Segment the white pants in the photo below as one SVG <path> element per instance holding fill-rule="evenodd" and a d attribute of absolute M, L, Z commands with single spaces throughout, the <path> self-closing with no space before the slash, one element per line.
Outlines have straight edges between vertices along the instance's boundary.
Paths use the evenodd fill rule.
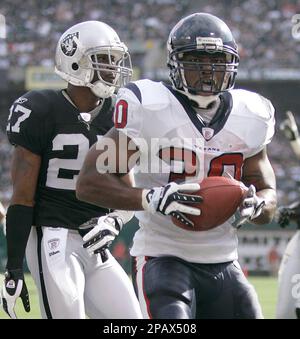
<path fill-rule="evenodd" d="M 38 290 L 39 296 L 41 313 L 43 318 L 78 319 L 88 317 L 97 319 L 142 318 L 140 308 L 131 281 L 125 272 L 110 253 L 109 258 L 103 265 L 100 255 L 89 256 L 87 252 L 82 246 L 82 238 L 77 231 L 60 228 L 54 228 L 44 227 L 40 228 L 32 227 L 26 250 L 27 263 Z"/>
<path fill-rule="evenodd" d="M 284 254 L 282 260 L 279 271 L 279 287 L 276 314 L 276 319 L 296 319 L 296 315 L 295 311 L 296 307 L 300 308 L 300 231 L 297 231 L 294 235 L 290 241 L 287 246 Z"/>

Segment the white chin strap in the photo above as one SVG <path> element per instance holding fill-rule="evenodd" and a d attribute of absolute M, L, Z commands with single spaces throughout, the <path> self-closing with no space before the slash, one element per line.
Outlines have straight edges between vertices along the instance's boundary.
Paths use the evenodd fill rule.
<path fill-rule="evenodd" d="M 66 73 L 62 72 L 55 67 L 55 73 L 57 73 L 61 78 L 75 86 L 89 87 L 94 95 L 100 98 L 105 98 L 111 97 L 115 90 L 115 86 L 109 86 L 103 83 L 99 80 L 96 82 L 92 84 L 93 83 L 87 83 L 80 79 L 71 76 Z"/>
<path fill-rule="evenodd" d="M 217 100 L 217 99 L 219 95 L 202 96 L 198 95 L 194 95 L 188 92 L 188 90 L 179 90 L 175 88 L 177 91 L 181 92 L 185 95 L 191 100 L 197 103 L 199 108 L 206 108 L 212 103 Z"/>
<path fill-rule="evenodd" d="M 94 95 L 100 98 L 107 98 L 113 95 L 114 91 L 115 91 L 115 87 L 106 85 L 101 82 L 102 81 L 98 81 L 92 84 L 88 84 L 87 88 L 88 87 L 90 88 Z"/>
<path fill-rule="evenodd" d="M 188 98 L 196 102 L 200 108 L 206 108 L 212 103 L 217 100 L 218 96 L 218 95 L 203 96 L 190 94 L 189 92 L 185 92 L 186 96 L 190 97 Z"/>

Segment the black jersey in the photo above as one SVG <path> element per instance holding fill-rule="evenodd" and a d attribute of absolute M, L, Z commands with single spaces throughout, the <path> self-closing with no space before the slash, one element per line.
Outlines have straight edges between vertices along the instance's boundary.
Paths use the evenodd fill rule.
<path fill-rule="evenodd" d="M 77 178 L 89 148 L 112 127 L 113 99 L 109 98 L 105 100 L 98 115 L 88 124 L 81 118 L 79 110 L 70 103 L 61 91 L 47 90 L 31 91 L 15 101 L 10 110 L 7 129 L 8 138 L 11 144 L 21 146 L 40 156 L 42 160 L 36 193 L 34 212 L 34 225 L 41 226 L 62 227 L 76 229 L 81 224 L 94 217 L 106 214 L 108 210 L 100 207 L 82 202 L 77 199 L 75 192 Z"/>

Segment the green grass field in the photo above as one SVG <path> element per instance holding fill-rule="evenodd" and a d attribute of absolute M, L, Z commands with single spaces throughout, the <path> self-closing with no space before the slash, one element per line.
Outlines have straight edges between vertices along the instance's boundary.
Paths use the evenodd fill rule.
<path fill-rule="evenodd" d="M 270 319 L 274 318 L 275 314 L 275 310 L 277 290 L 277 279 L 272 277 L 252 277 L 248 279 L 254 286 L 258 294 L 260 302 L 262 306 L 264 315 L 265 318 Z M 36 289 L 32 279 L 30 275 L 26 275 L 26 281 L 29 291 L 31 306 L 31 313 L 26 313 L 23 308 L 22 304 L 20 300 L 17 303 L 16 311 L 18 318 L 27 319 L 36 319 L 41 318 L 38 303 L 38 298 Z M 0 309 L 0 319 L 6 319 L 9 317 Z M 1 276 L 1 282 L 3 281 L 3 277 Z"/>

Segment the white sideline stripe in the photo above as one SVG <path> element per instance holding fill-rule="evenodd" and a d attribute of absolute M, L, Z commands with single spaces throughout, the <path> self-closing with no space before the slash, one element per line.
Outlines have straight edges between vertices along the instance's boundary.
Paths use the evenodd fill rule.
<path fill-rule="evenodd" d="M 136 279 L 138 290 L 138 297 L 140 304 L 141 309 L 144 319 L 150 319 L 148 312 L 147 305 L 144 295 L 143 286 L 143 269 L 146 263 L 145 257 L 143 256 L 138 256 L 140 257 L 136 257 L 136 263 L 137 275 Z"/>

